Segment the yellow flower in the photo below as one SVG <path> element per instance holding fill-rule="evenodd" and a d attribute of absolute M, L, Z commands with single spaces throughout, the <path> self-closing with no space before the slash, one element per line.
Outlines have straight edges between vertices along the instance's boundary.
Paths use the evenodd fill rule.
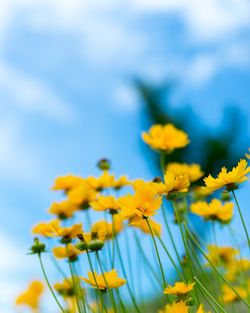
<path fill-rule="evenodd" d="M 125 284 L 126 282 L 126 280 L 118 277 L 116 270 L 112 270 L 103 274 L 97 274 L 95 271 L 94 273 L 90 272 L 88 274 L 88 278 L 80 277 L 82 280 L 88 284 L 90 284 L 93 288 L 97 288 L 103 290 L 117 288 Z"/>
<path fill-rule="evenodd" d="M 44 286 L 42 282 L 38 281 L 34 281 L 32 282 L 31 282 L 26 291 L 25 291 L 19 295 L 16 299 L 16 304 L 19 305 L 25 305 L 35 310 L 39 308 L 39 304 L 41 296 L 44 290 Z"/>
<path fill-rule="evenodd" d="M 196 200 L 203 198 L 205 198 L 211 195 L 214 191 L 200 186 L 196 186 L 193 190 L 193 198 Z"/>
<path fill-rule="evenodd" d="M 68 193 L 69 200 L 73 203 L 78 206 L 80 206 L 80 209 L 86 209 L 90 207 L 89 203 L 94 200 L 97 196 L 98 194 L 94 188 L 95 187 L 91 186 L 89 182 L 85 181 L 75 186 L 77 187 L 72 188 Z"/>
<path fill-rule="evenodd" d="M 188 190 L 189 185 L 190 187 L 190 182 L 188 177 L 189 176 L 185 174 L 176 176 L 172 173 L 167 171 L 165 175 L 164 176 L 165 187 L 165 191 L 167 194 L 181 192 L 181 193 L 189 191 Z"/>
<path fill-rule="evenodd" d="M 155 193 L 155 191 L 151 189 L 146 187 L 146 188 L 137 189 L 134 195 L 127 195 L 119 198 L 119 202 L 121 209 L 121 213 L 124 218 L 129 220 L 131 225 L 132 224 L 136 223 L 144 218 L 146 218 L 155 215 L 156 211 L 160 208 L 162 201 L 161 197 Z"/>
<path fill-rule="evenodd" d="M 235 259 L 233 260 L 227 264 L 226 269 L 227 270 L 226 274 L 226 278 L 231 281 L 235 280 L 239 275 L 242 272 L 246 272 L 250 270 L 250 260 L 248 259 L 241 259 L 239 260 Z"/>
<path fill-rule="evenodd" d="M 103 171 L 102 175 L 98 177 L 95 177 L 91 176 L 87 178 L 87 182 L 97 191 L 101 191 L 106 188 L 110 188 L 114 185 L 114 181 L 115 181 L 114 175 L 109 174 L 109 172 L 107 171 Z"/>
<path fill-rule="evenodd" d="M 187 284 L 183 282 L 177 282 L 173 285 L 175 286 L 170 286 L 170 285 L 164 289 L 164 294 L 174 295 L 181 296 L 186 294 L 193 290 L 193 285 L 194 287 L 195 283 L 189 283 Z"/>
<path fill-rule="evenodd" d="M 160 195 L 165 193 L 166 191 L 165 184 L 161 181 L 145 181 L 142 179 L 137 179 L 132 182 L 132 186 L 135 191 L 144 188 L 151 188 L 149 189 L 154 190 L 155 193 Z"/>
<path fill-rule="evenodd" d="M 138 222 L 133 224 L 134 227 L 141 229 L 141 231 L 142 231 L 147 234 L 151 234 L 149 227 L 145 219 L 143 219 L 139 221 Z M 148 223 L 149 222 L 151 227 L 153 231 L 153 233 L 157 233 L 159 236 L 161 233 L 161 224 L 158 223 L 151 219 L 148 219 Z"/>
<path fill-rule="evenodd" d="M 189 312 L 189 308 L 184 301 L 179 301 L 172 304 L 167 304 L 164 309 L 159 311 L 158 313 L 187 313 Z"/>
<path fill-rule="evenodd" d="M 72 277 L 68 278 L 65 278 L 62 282 L 58 282 L 54 284 L 54 289 L 61 295 L 65 297 L 69 297 L 74 295 L 74 286 L 73 282 Z M 79 278 L 75 277 L 74 276 L 74 280 Z"/>
<path fill-rule="evenodd" d="M 203 304 L 200 304 L 196 313 L 205 313 L 204 307 Z M 212 313 L 210 311 L 207 313 Z"/>
<path fill-rule="evenodd" d="M 171 152 L 173 150 L 177 148 L 182 148 L 188 145 L 189 141 L 188 135 L 183 131 L 176 128 L 173 124 L 167 124 L 163 126 L 161 125 L 154 125 L 150 128 L 148 132 L 143 132 L 142 137 L 145 143 L 147 143 L 152 149 L 159 150 L 167 152 Z"/>
<path fill-rule="evenodd" d="M 233 208 L 234 206 L 232 202 L 228 202 L 224 204 L 219 200 L 218 199 L 214 199 L 209 203 L 208 203 L 204 201 L 197 201 L 199 202 L 192 203 L 190 208 L 193 213 L 203 217 L 208 220 L 218 220 L 222 222 L 229 222 L 231 219 L 233 215 Z"/>
<path fill-rule="evenodd" d="M 72 217 L 75 211 L 78 210 L 78 207 L 68 200 L 66 200 L 59 202 L 60 203 L 56 202 L 52 203 L 51 207 L 49 209 L 49 213 L 57 215 L 59 219 L 64 219 Z"/>
<path fill-rule="evenodd" d="M 216 265 L 219 264 L 228 264 L 234 260 L 235 256 L 235 255 L 239 254 L 239 251 L 238 250 L 231 247 L 226 247 L 228 246 L 222 247 L 221 247 L 214 245 L 208 245 L 208 257 L 211 262 Z"/>
<path fill-rule="evenodd" d="M 58 220 L 53 220 L 49 222 L 42 222 L 38 224 L 33 227 L 32 232 L 33 234 L 37 234 L 49 237 L 57 237 L 74 238 L 80 233 L 82 232 L 82 225 L 81 223 L 72 225 L 73 226 L 65 227 L 60 226 L 60 221 Z"/>
<path fill-rule="evenodd" d="M 222 288 L 222 298 L 224 303 L 227 304 L 234 302 L 241 300 L 240 299 L 231 288 L 227 285 L 223 285 Z M 234 288 L 237 292 L 243 299 L 247 298 L 247 291 L 243 288 L 242 287 L 234 286 Z"/>
<path fill-rule="evenodd" d="M 110 223 L 104 220 L 100 221 L 97 222 L 92 225 L 91 232 L 94 233 L 103 233 L 105 237 L 105 240 L 108 240 L 113 238 L 113 226 L 114 228 L 114 234 L 116 235 L 122 231 L 123 227 L 123 220 L 120 214 L 115 214 L 114 216 L 113 214 L 114 226 L 112 222 Z"/>
<path fill-rule="evenodd" d="M 116 190 L 118 190 L 124 186 L 126 186 L 130 184 L 130 182 L 127 177 L 128 176 L 123 175 L 121 176 L 117 179 L 114 180 L 112 187 Z"/>
<path fill-rule="evenodd" d="M 65 176 L 61 176 L 57 178 L 56 179 L 52 188 L 52 190 L 62 190 L 66 192 L 67 192 L 74 187 L 75 187 L 84 180 L 82 177 L 77 176 L 70 174 L 69 174 Z"/>
<path fill-rule="evenodd" d="M 222 168 L 220 173 L 218 174 L 216 178 L 215 178 L 210 175 L 208 177 L 204 178 L 205 186 L 206 187 L 202 187 L 212 191 L 214 191 L 225 187 L 229 190 L 232 190 L 236 188 L 238 184 L 242 183 L 248 179 L 247 175 L 250 171 L 250 167 L 248 167 L 248 163 L 245 159 L 241 159 L 238 163 L 238 165 L 228 172 L 226 168 L 224 167 Z"/>
<path fill-rule="evenodd" d="M 204 174 L 204 173 L 201 169 L 200 165 L 199 164 L 195 164 L 177 163 L 169 163 L 166 168 L 166 171 L 168 171 L 172 173 L 176 176 L 183 175 L 185 174 L 188 175 L 190 182 L 194 182 L 200 179 Z"/>
<path fill-rule="evenodd" d="M 82 253 L 82 252 L 74 247 L 74 245 L 70 244 L 66 245 L 68 246 L 62 246 L 54 247 L 52 250 L 53 253 L 56 258 L 61 259 L 67 258 L 72 261 L 76 260 L 78 255 Z"/>
<path fill-rule="evenodd" d="M 120 206 L 116 198 L 112 196 L 105 196 L 101 195 L 95 200 L 90 203 L 90 206 L 96 211 L 108 211 L 111 213 L 116 213 L 119 211 L 120 207 Z"/>

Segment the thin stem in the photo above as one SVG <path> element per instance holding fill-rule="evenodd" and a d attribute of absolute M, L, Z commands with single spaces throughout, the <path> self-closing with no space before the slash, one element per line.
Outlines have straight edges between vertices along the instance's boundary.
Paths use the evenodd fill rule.
<path fill-rule="evenodd" d="M 226 313 L 227 313 L 224 309 L 216 300 L 205 287 L 198 278 L 194 276 L 194 279 L 199 286 L 204 292 L 215 304 L 221 311 L 221 312 Z"/>
<path fill-rule="evenodd" d="M 68 261 L 71 275 L 72 276 L 73 288 L 75 295 L 77 306 L 79 313 L 81 313 L 81 311 L 78 295 L 78 289 L 76 285 L 75 277 L 72 266 L 71 261 Z"/>
<path fill-rule="evenodd" d="M 179 271 L 178 267 L 175 263 L 172 257 L 171 256 L 170 252 L 168 251 L 163 241 L 158 233 L 156 233 L 157 236 L 164 250 L 168 256 L 171 262 L 179 276 L 182 280 L 185 280 L 185 278 L 181 272 Z"/>
<path fill-rule="evenodd" d="M 126 271 L 123 263 L 120 249 L 119 245 L 118 240 L 117 241 L 115 237 L 115 241 L 117 249 L 118 256 L 120 263 L 122 271 L 123 274 L 125 279 L 127 280 L 127 285 L 126 283 L 128 290 L 129 294 L 132 300 L 134 306 L 137 313 L 141 313 L 141 312 L 138 306 L 132 291 L 130 287 L 130 285 L 127 279 Z"/>
<path fill-rule="evenodd" d="M 240 206 L 235 194 L 234 190 L 232 191 L 233 197 L 234 199 L 239 213 L 242 224 L 246 235 L 249 249 L 250 251 L 250 240 L 246 225 L 244 221 L 244 220 L 241 209 L 240 210 Z"/>
<path fill-rule="evenodd" d="M 134 234 L 136 243 L 138 247 L 140 255 L 143 257 L 144 261 L 151 273 L 158 285 L 162 286 L 161 279 L 157 274 L 153 267 L 147 258 L 144 252 L 138 237 L 136 231 Z"/>
<path fill-rule="evenodd" d="M 41 255 L 42 254 L 38 253 L 38 257 L 39 261 L 43 274 L 43 275 L 48 286 L 54 299 L 62 312 L 65 313 L 65 312 L 62 306 L 58 300 L 51 285 L 50 284 L 46 273 L 44 268 L 42 260 Z"/>
<path fill-rule="evenodd" d="M 163 283 L 164 288 L 166 288 L 166 282 L 164 273 L 163 268 L 160 257 L 156 242 L 156 240 L 155 240 L 153 231 L 149 221 L 148 220 L 147 218 L 146 221 L 149 228 L 153 241 L 155 249 L 156 254 L 160 268 L 161 273 L 162 277 Z"/>
<path fill-rule="evenodd" d="M 172 235 L 170 227 L 168 223 L 165 211 L 165 209 L 163 206 L 162 209 L 163 217 L 167 230 L 170 237 L 171 242 L 173 246 L 175 253 L 179 262 L 180 266 L 182 266 L 181 258 L 180 258 L 177 248 L 175 244 L 175 242 L 173 238 L 173 235 Z"/>
<path fill-rule="evenodd" d="M 187 228 L 185 224 L 184 225 L 184 226 L 190 238 L 195 244 L 205 258 L 208 262 L 212 268 L 220 277 L 234 292 L 243 303 L 249 308 L 250 308 L 250 306 L 240 295 L 230 282 L 227 281 L 224 277 L 217 269 L 213 264 L 213 263 L 207 256 L 205 252 L 200 245 L 197 240 L 193 236 L 190 232 L 188 228 Z"/>
<path fill-rule="evenodd" d="M 112 268 L 116 267 L 115 266 L 115 225 L 114 220 L 114 216 L 112 213 Z"/>
<path fill-rule="evenodd" d="M 105 313 L 108 313 L 105 304 L 104 306 L 104 301 L 101 289 L 99 288 L 97 280 L 95 274 L 91 260 L 91 258 L 90 258 L 88 250 L 86 252 L 88 260 L 91 270 L 92 274 L 94 278 L 95 283 L 97 287 L 98 291 L 100 295 L 100 297 L 102 309 L 104 309 Z"/>
<path fill-rule="evenodd" d="M 111 290 L 106 279 L 105 273 L 104 273 L 102 265 L 100 261 L 99 255 L 97 251 L 96 250 L 96 255 L 99 266 L 101 270 L 101 272 L 103 276 L 104 281 L 106 286 L 109 291 L 111 300 L 115 313 L 117 313 L 117 310 L 115 301 L 114 296 L 112 288 Z"/>

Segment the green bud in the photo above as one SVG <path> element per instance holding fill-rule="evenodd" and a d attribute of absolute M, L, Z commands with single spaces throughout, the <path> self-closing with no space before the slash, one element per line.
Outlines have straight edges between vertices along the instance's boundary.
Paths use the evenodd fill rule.
<path fill-rule="evenodd" d="M 38 237 L 34 238 L 34 245 L 31 246 L 30 251 L 31 249 L 31 254 L 40 254 L 44 252 L 45 252 L 46 247 L 44 243 L 40 242 L 38 238 L 36 238 Z"/>
<path fill-rule="evenodd" d="M 221 193 L 221 199 L 222 201 L 226 201 L 231 200 L 231 196 L 229 192 L 225 192 L 225 191 Z"/>
<path fill-rule="evenodd" d="M 92 239 L 92 241 L 91 239 L 87 245 L 88 250 L 93 251 L 97 251 L 103 248 L 104 244 L 104 242 L 98 239 Z"/>
<path fill-rule="evenodd" d="M 76 245 L 75 243 L 75 248 L 81 251 L 86 251 L 87 249 L 87 243 L 84 241 L 79 241 Z"/>
<path fill-rule="evenodd" d="M 111 164 L 109 160 L 104 158 L 100 160 L 99 160 L 97 164 L 97 167 L 102 170 L 105 171 L 105 170 L 109 170 L 111 166 Z"/>
<path fill-rule="evenodd" d="M 64 236 L 66 237 L 62 237 L 60 241 L 62 244 L 67 244 L 71 243 L 72 239 L 70 237 Z"/>

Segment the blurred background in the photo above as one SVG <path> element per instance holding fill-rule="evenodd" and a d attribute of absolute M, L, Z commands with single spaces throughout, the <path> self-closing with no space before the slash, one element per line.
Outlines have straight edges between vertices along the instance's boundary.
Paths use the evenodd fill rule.
<path fill-rule="evenodd" d="M 179 160 L 201 163 L 206 173 L 214 172 L 223 164 L 230 166 L 236 163 L 250 145 L 249 136 L 250 100 L 250 2 L 246 0 L 130 0 L 125 1 L 99 0 L 1 0 L 0 5 L 0 207 L 0 313 L 14 313 L 13 300 L 18 292 L 24 288 L 30 279 L 42 277 L 36 261 L 28 259 L 26 252 L 32 241 L 30 233 L 31 226 L 38 221 L 47 219 L 46 210 L 57 196 L 49 190 L 55 177 L 70 172 L 83 175 L 96 174 L 95 162 L 104 156 L 112 160 L 113 170 L 118 174 L 126 174 L 131 178 L 151 179 L 158 174 L 156 156 L 141 142 L 140 133 L 154 122 L 163 123 L 170 121 L 190 133 L 192 143 L 182 156 L 175 156 Z M 247 214 L 249 185 L 237 192 L 242 206 Z M 219 240 L 224 243 L 228 241 L 225 233 Z M 237 228 L 240 223 L 236 217 L 233 225 Z M 248 210 L 248 224 L 250 215 Z"/>

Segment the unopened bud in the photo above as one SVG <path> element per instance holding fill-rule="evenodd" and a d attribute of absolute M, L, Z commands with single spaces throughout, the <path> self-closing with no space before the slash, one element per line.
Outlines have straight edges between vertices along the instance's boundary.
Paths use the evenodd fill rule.
<path fill-rule="evenodd" d="M 97 164 L 97 167 L 102 170 L 105 171 L 105 170 L 109 170 L 111 166 L 111 164 L 109 160 L 105 158 L 104 158 L 100 160 L 99 160 Z"/>

